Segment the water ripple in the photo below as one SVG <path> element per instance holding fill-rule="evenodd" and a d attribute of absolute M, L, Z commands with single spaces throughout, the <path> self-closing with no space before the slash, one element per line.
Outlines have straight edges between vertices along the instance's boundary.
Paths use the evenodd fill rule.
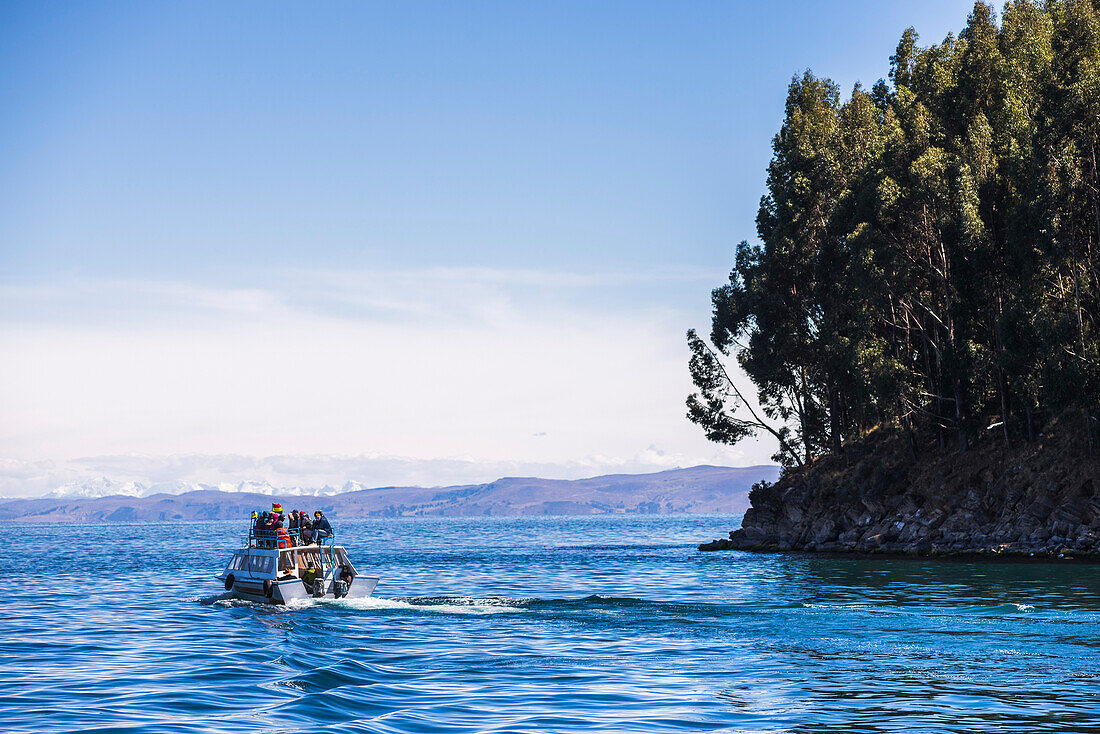
<path fill-rule="evenodd" d="M 1100 732 L 1100 569 L 1093 566 L 697 553 L 692 544 L 736 524 L 732 517 L 659 517 L 389 520 L 342 523 L 339 529 L 359 567 L 383 576 L 376 598 L 310 601 L 286 608 L 231 599 L 212 578 L 239 534 L 232 524 L 24 527 L 17 530 L 45 553 L 0 561 L 0 572 L 17 592 L 3 598 L 0 658 L 6 686 L 0 701 L 0 730 L 7 732 L 574 732 L 579 730 L 645 732 Z"/>

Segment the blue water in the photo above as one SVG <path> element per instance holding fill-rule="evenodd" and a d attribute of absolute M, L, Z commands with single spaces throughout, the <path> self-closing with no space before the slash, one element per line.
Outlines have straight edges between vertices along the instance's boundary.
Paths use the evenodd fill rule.
<path fill-rule="evenodd" d="M 20 526 L 0 565 L 6 592 L 0 596 L 0 732 L 681 732 L 1100 732 L 1100 567 L 1074 564 L 922 561 L 696 552 L 695 543 L 725 534 L 737 519 L 711 516 L 638 517 L 337 521 L 337 530 L 360 570 L 383 576 L 372 601 L 355 603 L 324 601 L 288 609 L 229 600 L 213 577 L 240 536 L 240 524 Z"/>

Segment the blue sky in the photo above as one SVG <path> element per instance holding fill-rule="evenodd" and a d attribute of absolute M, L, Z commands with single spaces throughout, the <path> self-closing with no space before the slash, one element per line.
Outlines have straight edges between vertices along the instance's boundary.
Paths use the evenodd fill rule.
<path fill-rule="evenodd" d="M 734 243 L 755 234 L 754 219 L 789 79 L 809 67 L 849 88 L 887 75 L 889 56 L 906 25 L 930 43 L 963 26 L 970 2 L 334 3 L 5 3 L 0 12 L 0 345 L 10 358 L 0 370 L 0 455 L 13 461 L 62 462 L 91 455 L 321 454 L 399 456 L 414 462 L 459 458 L 492 473 L 509 461 L 563 475 L 700 460 L 757 464 L 772 452 L 766 442 L 720 453 L 683 423 L 685 328 L 706 326 L 709 292 L 728 272 Z M 436 365 L 421 375 L 410 361 Z"/>

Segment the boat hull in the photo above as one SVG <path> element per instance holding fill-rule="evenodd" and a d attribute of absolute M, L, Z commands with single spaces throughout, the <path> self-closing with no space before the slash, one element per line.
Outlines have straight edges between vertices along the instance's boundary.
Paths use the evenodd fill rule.
<path fill-rule="evenodd" d="M 235 580 L 232 587 L 229 591 L 233 597 L 260 603 L 286 604 L 296 601 L 308 600 L 314 598 L 306 589 L 304 583 L 297 579 L 282 581 L 273 581 L 272 586 L 272 595 L 269 599 L 265 594 L 262 582 L 247 580 Z M 359 576 L 355 578 L 344 598 L 353 599 L 361 599 L 371 597 L 380 577 Z M 331 581 L 326 589 L 325 596 L 320 598 L 331 599 L 335 598 Z"/>

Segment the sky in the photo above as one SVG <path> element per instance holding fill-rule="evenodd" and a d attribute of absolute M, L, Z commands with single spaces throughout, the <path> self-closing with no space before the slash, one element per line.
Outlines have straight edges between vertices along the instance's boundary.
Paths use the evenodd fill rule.
<path fill-rule="evenodd" d="M 929 44 L 963 28 L 971 3 L 945 0 L 882 2 L 687 2 L 202 3 L 136 2 L 3 3 L 0 7 L 0 496 L 34 495 L 100 476 L 140 482 L 270 480 L 292 486 L 462 483 L 519 474 L 566 478 L 706 464 L 767 464 L 775 447 L 763 439 L 725 448 L 710 443 L 685 419 L 687 328 L 709 331 L 709 293 L 729 275 L 735 243 L 755 238 L 755 217 L 790 78 L 808 69 L 837 81 L 845 91 L 887 76 L 889 56 L 907 25 Z"/>

